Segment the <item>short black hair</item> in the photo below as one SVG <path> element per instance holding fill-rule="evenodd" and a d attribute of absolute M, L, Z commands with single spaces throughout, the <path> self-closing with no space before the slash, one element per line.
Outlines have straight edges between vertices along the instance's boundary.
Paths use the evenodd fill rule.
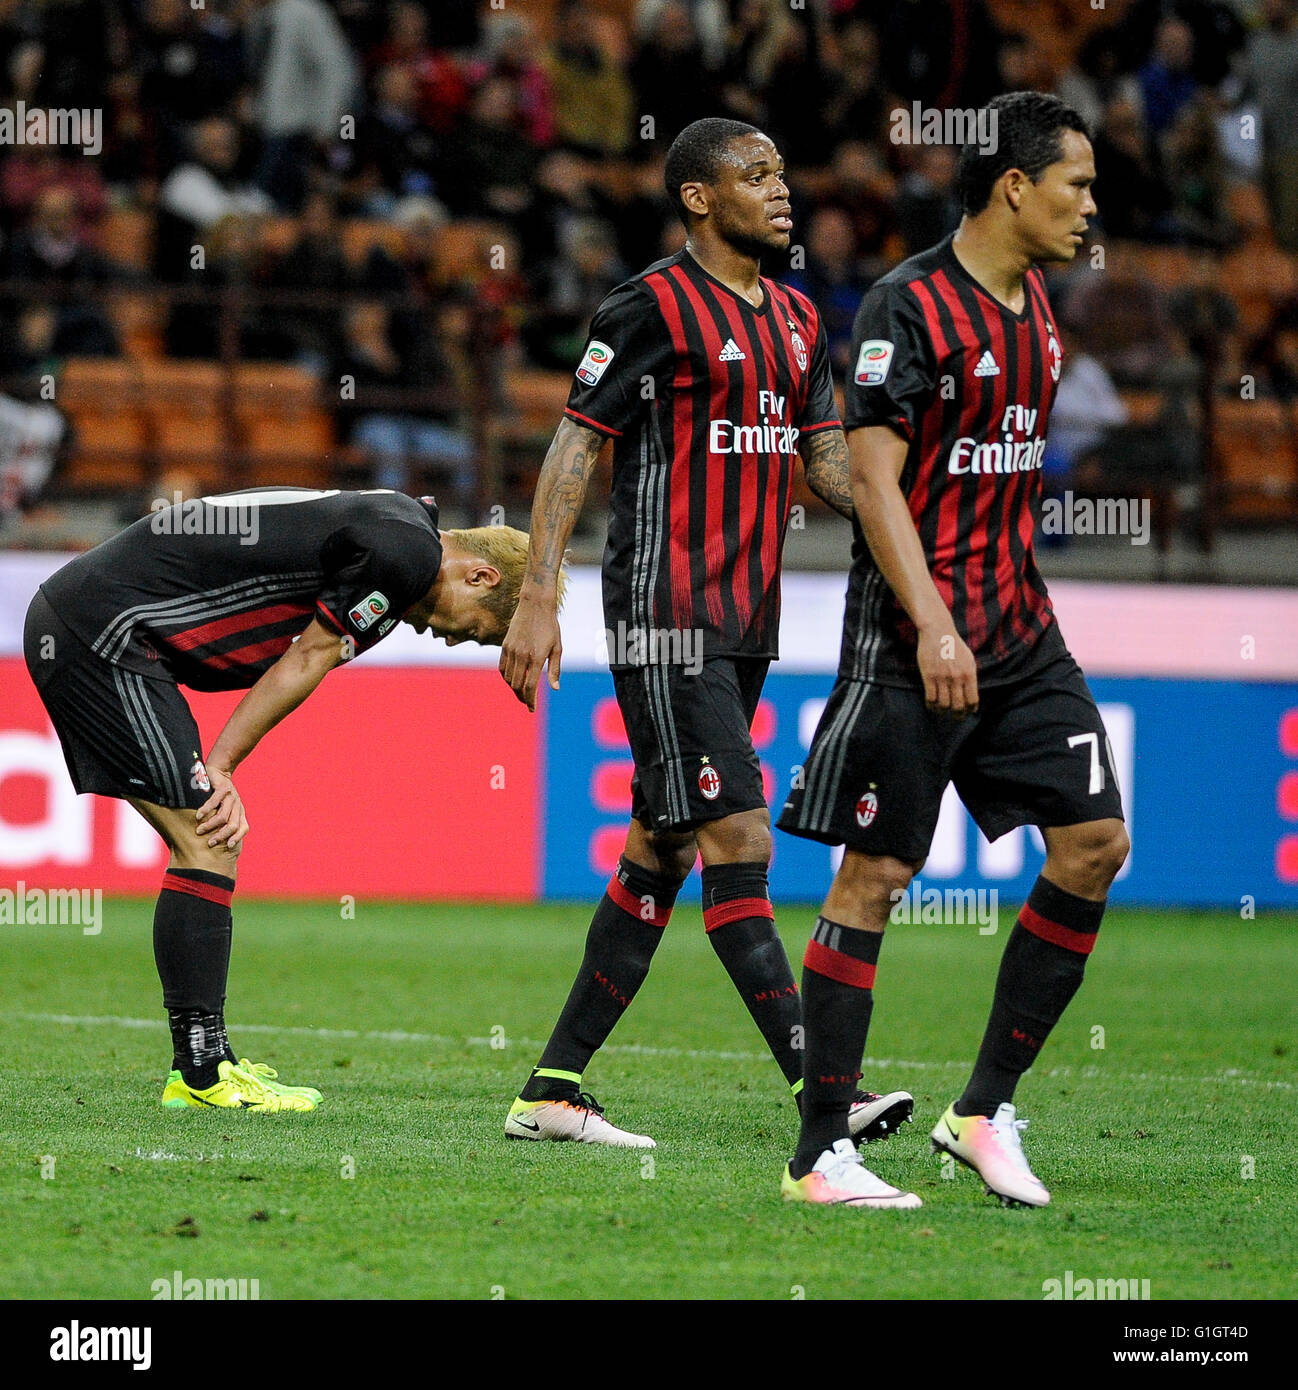
<path fill-rule="evenodd" d="M 728 144 L 737 138 L 764 134 L 759 129 L 745 122 L 725 118 L 709 117 L 694 121 L 678 134 L 669 149 L 664 168 L 664 182 L 668 196 L 682 221 L 688 227 L 688 214 L 680 195 L 680 187 L 686 182 L 715 182 Z"/>
<path fill-rule="evenodd" d="M 984 154 L 985 146 L 975 139 L 961 147 L 955 183 L 964 214 L 974 216 L 986 209 L 995 182 L 1010 169 L 1020 169 L 1036 184 L 1048 167 L 1062 158 L 1062 132 L 1070 129 L 1090 138 L 1088 126 L 1081 115 L 1054 96 L 1033 91 L 1019 91 L 998 95 L 979 112 L 978 129 L 985 129 L 983 112 L 996 111 L 996 136 L 993 150 Z"/>

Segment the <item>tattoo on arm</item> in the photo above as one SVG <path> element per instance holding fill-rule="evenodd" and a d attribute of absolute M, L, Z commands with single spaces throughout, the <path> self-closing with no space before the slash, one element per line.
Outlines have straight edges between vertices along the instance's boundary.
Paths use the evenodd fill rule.
<path fill-rule="evenodd" d="M 845 436 L 841 429 L 824 429 L 810 436 L 803 457 L 805 475 L 810 489 L 839 514 L 849 519 L 855 515 L 850 477 L 848 448 Z"/>
<path fill-rule="evenodd" d="M 552 588 L 558 574 L 569 539 L 583 505 L 588 484 L 605 437 L 597 431 L 580 426 L 565 417 L 558 427 L 542 468 L 531 514 L 530 554 L 526 579 L 527 587 Z"/>

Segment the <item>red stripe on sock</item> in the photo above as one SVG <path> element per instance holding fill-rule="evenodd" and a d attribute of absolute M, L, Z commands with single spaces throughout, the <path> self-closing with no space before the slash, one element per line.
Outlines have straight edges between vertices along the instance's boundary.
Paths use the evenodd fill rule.
<path fill-rule="evenodd" d="M 812 939 L 808 943 L 803 963 L 805 967 L 839 983 L 863 989 L 873 989 L 877 966 L 856 959 Z"/>
<path fill-rule="evenodd" d="M 759 918 L 774 919 L 773 908 L 768 898 L 739 898 L 703 909 L 705 931 L 709 933 L 730 922 L 750 918 Z"/>
<path fill-rule="evenodd" d="M 204 882 L 183 878 L 167 872 L 164 876 L 162 887 L 164 891 L 172 891 L 197 897 L 228 908 L 232 905 L 233 890 L 221 888 Z"/>
<path fill-rule="evenodd" d="M 1097 933 L 1082 932 L 1044 918 L 1025 903 L 1017 920 L 1026 930 L 1042 939 L 1082 955 L 1089 955 L 1093 949 L 1096 941 Z"/>
<path fill-rule="evenodd" d="M 651 906 L 626 888 L 615 874 L 611 879 L 606 890 L 608 896 L 620 909 L 642 921 L 660 927 L 665 927 L 670 919 L 672 907 L 660 908 L 655 904 Z"/>

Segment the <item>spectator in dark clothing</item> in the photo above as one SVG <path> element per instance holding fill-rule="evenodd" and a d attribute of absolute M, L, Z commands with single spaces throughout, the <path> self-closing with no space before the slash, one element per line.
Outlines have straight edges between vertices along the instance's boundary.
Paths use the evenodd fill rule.
<path fill-rule="evenodd" d="M 467 500 L 473 485 L 473 443 L 462 418 L 471 397 L 469 383 L 464 378 L 463 333 L 456 330 L 458 306 L 442 304 L 429 316 L 428 331 L 398 350 L 390 314 L 382 304 L 366 301 L 352 307 L 346 315 L 344 343 L 336 374 L 354 390 L 354 406 L 340 413 L 340 428 L 346 438 L 366 452 L 373 461 L 373 481 L 379 486 L 408 490 L 419 466 L 448 469 L 461 501 Z"/>
<path fill-rule="evenodd" d="M 367 216 L 387 216 L 399 198 L 412 195 L 429 195 L 435 191 L 442 144 L 420 117 L 418 91 L 415 77 L 407 65 L 393 63 L 381 69 L 374 79 L 374 100 L 369 114 L 360 121 L 348 174 L 364 188 L 361 211 Z"/>
<path fill-rule="evenodd" d="M 613 226 L 618 258 L 627 266 L 644 266 L 659 258 L 659 248 L 664 223 L 675 218 L 666 197 L 664 183 L 665 150 L 660 147 L 658 152 L 638 163 L 616 162 L 606 169 L 600 181 L 592 186 L 591 197 L 598 213 Z"/>
<path fill-rule="evenodd" d="M 962 214 L 955 188 L 956 151 L 946 146 L 922 146 L 917 149 L 915 165 L 901 180 L 896 201 L 897 223 L 905 244 L 905 255 L 914 255 L 938 242 L 959 225 Z"/>
<path fill-rule="evenodd" d="M 689 8 L 678 0 L 670 0 L 662 8 L 651 32 L 637 48 L 629 68 L 638 114 L 651 116 L 655 119 L 658 138 L 668 141 L 693 121 L 715 113 L 717 98 L 712 74 L 706 69 L 702 49 Z"/>
<path fill-rule="evenodd" d="M 16 237 L 7 257 L 7 277 L 46 289 L 87 290 L 102 288 L 125 278 L 124 273 L 86 245 L 77 228 L 77 196 L 69 189 L 51 185 L 38 196 L 30 225 Z M 121 350 L 116 334 L 104 309 L 93 298 L 58 299 L 53 306 L 55 317 L 49 349 L 56 356 L 113 356 Z"/>
<path fill-rule="evenodd" d="M 569 150 L 558 149 L 548 153 L 540 160 L 536 169 L 534 195 L 526 212 L 514 222 L 520 240 L 522 263 L 535 273 L 540 275 L 558 257 L 572 226 L 596 212 L 596 195 L 592 180 L 592 163 Z"/>
<path fill-rule="evenodd" d="M 918 100 L 928 105 L 943 107 L 979 107 L 996 94 L 998 33 L 983 0 L 896 0 L 888 5 L 857 5 L 876 19 L 879 28 L 881 73 L 888 88 L 907 101 Z"/>
<path fill-rule="evenodd" d="M 504 77 L 512 83 L 516 98 L 516 114 L 520 129 L 535 146 L 548 149 L 555 141 L 557 130 L 554 92 L 549 74 L 539 56 L 533 27 L 525 17 L 516 13 L 498 12 L 490 16 L 486 30 L 483 56 L 467 64 L 467 76 L 473 87 L 492 76 Z"/>
<path fill-rule="evenodd" d="M 303 210 L 296 240 L 271 273 L 268 280 L 269 289 L 333 295 L 346 286 L 349 274 L 340 239 L 340 231 L 334 206 L 326 194 L 318 192 L 309 196 Z M 322 376 L 339 355 L 342 342 L 341 313 L 335 304 L 281 308 L 276 313 L 297 360 Z"/>
<path fill-rule="evenodd" d="M 824 107 L 825 130 L 831 144 L 850 139 L 873 141 L 882 137 L 886 124 L 887 101 L 879 75 L 877 34 L 873 26 L 863 20 L 854 20 L 843 28 L 837 37 L 837 54 L 830 77 L 831 93 Z"/>
<path fill-rule="evenodd" d="M 1193 62 L 1193 36 L 1189 27 L 1178 19 L 1169 18 L 1158 27 L 1153 54 L 1138 74 L 1143 96 L 1145 120 L 1149 131 L 1156 137 L 1161 136 L 1172 124 L 1181 110 L 1195 95 L 1197 88 L 1191 69 Z"/>
<path fill-rule="evenodd" d="M 824 204 L 842 209 L 851 219 L 858 253 L 868 260 L 881 257 L 896 226 L 893 179 L 875 148 L 861 141 L 846 141 L 834 151 L 832 192 L 822 200 Z"/>
<path fill-rule="evenodd" d="M 131 36 L 132 54 L 128 71 L 135 81 L 135 100 L 157 149 L 158 172 L 164 173 L 185 156 L 187 128 L 192 124 L 223 111 L 244 80 L 242 43 L 237 28 L 205 8 L 196 10 L 185 0 L 148 0 L 142 9 L 138 30 Z"/>
<path fill-rule="evenodd" d="M 469 100 L 470 82 L 460 63 L 452 53 L 431 47 L 428 42 L 428 12 L 412 0 L 400 0 L 391 8 L 387 38 L 366 59 L 372 74 L 394 65 L 403 68 L 409 75 L 414 87 L 416 109 L 420 124 L 436 135 L 444 136 L 450 133 Z"/>
<path fill-rule="evenodd" d="M 535 146 L 517 129 L 514 87 L 506 78 L 495 77 L 484 82 L 474 94 L 467 116 L 460 124 L 449 143 L 439 195 L 451 210 L 461 215 L 515 217 L 525 212 L 532 200 L 532 184 L 538 155 Z"/>
<path fill-rule="evenodd" d="M 1298 300 L 1290 300 L 1280 306 L 1272 316 L 1265 330 L 1250 348 L 1249 359 L 1260 367 L 1260 372 L 1273 395 L 1291 408 L 1298 404 Z"/>
<path fill-rule="evenodd" d="M 1214 386 L 1234 383 L 1237 389 L 1241 370 L 1242 347 L 1239 338 L 1239 315 L 1234 301 L 1218 284 L 1219 268 L 1217 259 L 1207 248 L 1194 251 L 1191 272 L 1185 283 L 1170 292 L 1168 299 L 1168 317 L 1171 324 L 1180 334 Z"/>
<path fill-rule="evenodd" d="M 1104 192 L 1097 218 L 1110 237 L 1157 241 L 1168 239 L 1172 198 L 1155 159 L 1151 154 L 1139 113 L 1129 101 L 1119 98 L 1106 107 L 1104 119 L 1093 143 L 1098 187 Z"/>
<path fill-rule="evenodd" d="M 211 117 L 194 127 L 188 141 L 190 157 L 171 171 L 159 191 L 159 206 L 155 247 L 155 267 L 158 277 L 169 283 L 179 283 L 191 274 L 194 248 L 201 245 L 211 228 L 228 217 L 265 215 L 274 210 L 270 198 L 239 175 L 240 148 L 238 126 L 224 117 Z"/>
<path fill-rule="evenodd" d="M 803 269 L 789 271 L 788 282 L 809 296 L 816 305 L 829 340 L 831 357 L 836 377 L 847 369 L 854 318 L 862 297 L 872 281 L 860 268 L 852 221 L 843 210 L 833 207 L 822 207 L 812 214 L 806 233 L 806 259 Z"/>
<path fill-rule="evenodd" d="M 537 289 L 541 307 L 524 329 L 524 339 L 533 362 L 544 367 L 563 370 L 579 360 L 591 317 L 609 292 L 631 274 L 618 257 L 612 229 L 599 218 L 586 217 L 571 224 L 558 253 L 546 267 Z"/>
<path fill-rule="evenodd" d="M 1234 236 L 1234 226 L 1227 208 L 1227 178 L 1225 160 L 1218 135 L 1215 110 L 1207 95 L 1200 94 L 1183 108 L 1164 140 L 1164 151 L 1173 216 L 1179 238 L 1192 244 L 1224 249 Z"/>
<path fill-rule="evenodd" d="M 766 95 L 767 123 L 784 156 L 792 167 L 818 167 L 824 163 L 827 150 L 824 110 L 826 91 L 817 18 L 798 18 L 785 28 L 775 59 Z"/>
<path fill-rule="evenodd" d="M 188 270 L 181 285 L 205 291 L 217 291 L 255 285 L 260 279 L 259 249 L 251 219 L 229 214 L 209 230 L 204 248 L 204 266 Z M 183 358 L 216 359 L 222 357 L 225 308 L 220 302 L 178 302 L 172 308 L 164 334 L 168 354 Z M 249 359 L 283 361 L 293 357 L 293 345 L 272 311 L 253 310 L 240 304 L 235 309 L 235 332 L 238 355 Z"/>

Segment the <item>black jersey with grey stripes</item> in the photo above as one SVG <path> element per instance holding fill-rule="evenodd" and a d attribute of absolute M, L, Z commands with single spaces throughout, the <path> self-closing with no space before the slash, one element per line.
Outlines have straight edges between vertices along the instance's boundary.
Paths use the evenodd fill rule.
<path fill-rule="evenodd" d="M 431 589 L 443 559 L 436 502 L 384 490 L 353 491 L 268 488 L 183 501 L 158 510 L 66 565 L 41 586 L 50 604 L 79 639 L 106 661 L 143 675 L 164 676 L 198 690 L 249 688 L 314 618 L 350 641 L 355 654 L 374 646 Z"/>

